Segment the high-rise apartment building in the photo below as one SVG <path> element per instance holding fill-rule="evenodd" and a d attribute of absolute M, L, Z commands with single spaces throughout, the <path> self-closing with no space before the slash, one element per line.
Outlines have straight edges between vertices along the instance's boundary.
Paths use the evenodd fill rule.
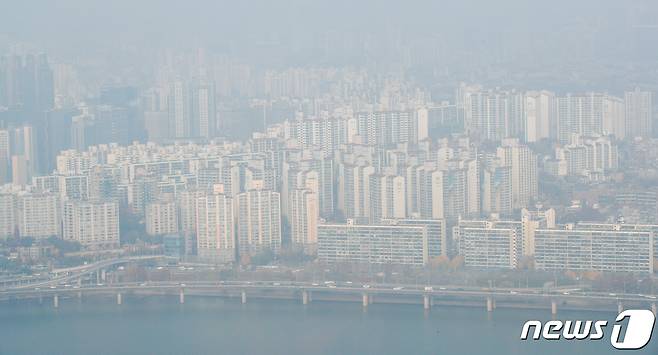
<path fill-rule="evenodd" d="M 356 114 L 357 128 L 357 132 L 361 143 L 374 145 L 385 146 L 398 143 L 410 143 L 417 142 L 417 133 L 413 130 L 417 125 L 413 122 L 416 116 L 412 111 L 378 111 L 376 112 L 360 112 Z"/>
<path fill-rule="evenodd" d="M 497 156 L 503 165 L 510 167 L 510 174 L 512 186 L 512 208 L 516 209 L 525 207 L 529 204 L 531 200 L 536 199 L 538 195 L 537 162 L 536 154 L 527 146 L 520 143 L 518 139 L 511 138 L 503 140 L 497 151 Z"/>
<path fill-rule="evenodd" d="M 0 240 L 6 239 L 15 235 L 16 225 L 16 199 L 14 194 L 6 193 L 0 193 Z"/>
<path fill-rule="evenodd" d="M 178 232 L 178 215 L 176 205 L 173 201 L 161 200 L 163 201 L 158 201 L 147 204 L 145 214 L 146 233 L 149 235 L 159 235 L 174 234 Z"/>
<path fill-rule="evenodd" d="M 23 193 L 18 195 L 17 208 L 17 214 L 19 226 L 19 232 L 21 237 L 30 237 L 38 239 L 56 236 L 60 236 L 60 229 L 61 217 L 60 212 L 59 199 L 57 195 L 52 193 Z"/>
<path fill-rule="evenodd" d="M 270 251 L 278 254 L 281 247 L 281 227 L 280 194 L 269 190 L 264 190 L 260 188 L 254 188 L 246 192 L 238 194 L 235 198 L 235 213 L 237 228 L 237 237 L 240 256 L 253 256 L 264 251 Z"/>
<path fill-rule="evenodd" d="M 116 202 L 98 201 L 70 201 L 64 203 L 62 214 L 62 223 L 63 239 L 78 242 L 83 246 L 93 249 L 100 249 L 115 248 L 119 246 L 120 242 L 119 219 L 119 207 Z"/>
<path fill-rule="evenodd" d="M 607 172 L 614 171 L 618 168 L 618 148 L 614 138 L 608 136 L 582 137 L 578 135 L 573 135 L 571 143 L 556 149 L 556 159 L 559 161 L 565 161 L 567 175 L 576 176 L 586 176 L 593 180 L 597 180 L 605 176 Z"/>
<path fill-rule="evenodd" d="M 557 101 L 554 93 L 547 91 L 531 91 L 526 93 L 525 92 L 524 103 L 525 125 L 524 129 L 526 142 L 536 142 L 543 139 L 556 138 L 557 122 Z"/>
<path fill-rule="evenodd" d="M 197 200 L 200 198 L 205 196 L 205 192 L 201 190 L 192 189 L 194 190 L 184 190 L 177 194 L 177 199 L 178 219 L 180 231 L 184 234 L 193 234 L 196 232 L 197 222 Z"/>
<path fill-rule="evenodd" d="M 169 87 L 168 109 L 169 125 L 168 131 L 171 138 L 189 138 L 191 135 L 191 105 L 189 85 L 186 82 L 178 80 L 171 83 Z"/>
<path fill-rule="evenodd" d="M 297 140 L 303 148 L 318 148 L 327 155 L 332 154 L 342 144 L 348 143 L 347 128 L 347 119 L 338 117 L 298 117 L 297 119 L 287 121 L 288 136 Z"/>
<path fill-rule="evenodd" d="M 289 161 L 284 164 L 282 193 L 282 204 L 284 215 L 287 216 L 288 208 L 288 191 L 299 189 L 310 188 L 318 194 L 320 213 L 324 218 L 331 218 L 335 212 L 335 201 L 334 164 L 332 158 L 319 156 L 320 151 L 307 152 L 313 155 L 310 157 L 289 157 Z"/>
<path fill-rule="evenodd" d="M 412 194 L 407 200 L 416 200 L 417 210 L 411 213 L 416 214 L 421 218 L 426 219 L 441 219 L 446 218 L 444 192 L 444 172 L 437 169 L 431 165 L 427 164 L 416 168 L 412 167 L 406 176 L 415 175 L 415 182 L 408 191 Z"/>
<path fill-rule="evenodd" d="M 192 100 L 191 125 L 191 133 L 196 136 L 208 139 L 215 137 L 216 133 L 216 128 L 217 118 L 216 113 L 217 111 L 215 101 L 215 86 L 213 82 L 202 81 L 193 85 Z"/>
<path fill-rule="evenodd" d="M 4 184 L 10 181 L 10 176 L 9 176 L 11 165 L 11 153 L 10 136 L 8 130 L 0 130 L 0 185 Z"/>
<path fill-rule="evenodd" d="M 370 209 L 368 215 L 371 222 L 376 223 L 383 218 L 387 219 L 392 218 L 406 218 L 406 184 L 404 176 L 374 174 L 370 176 L 369 187 L 369 197 L 368 197 Z"/>
<path fill-rule="evenodd" d="M 521 135 L 524 129 L 523 120 L 524 98 L 522 94 L 514 91 L 507 91 L 494 90 L 490 91 L 467 91 L 463 97 L 463 103 L 465 127 L 468 132 L 474 133 L 483 139 L 496 141 L 509 137 L 517 137 Z"/>
<path fill-rule="evenodd" d="M 151 93 L 148 103 L 152 103 L 146 109 L 151 109 L 145 117 L 149 120 L 148 129 L 150 134 L 158 138 L 166 133 L 170 139 L 185 138 L 200 138 L 209 139 L 216 136 L 217 124 L 217 110 L 215 85 L 213 81 L 202 79 L 191 82 L 180 80 L 172 81 L 169 85 L 166 101 L 169 123 L 166 131 L 156 126 L 162 118 L 161 113 L 166 100 L 158 99 L 162 94 L 156 91 Z"/>
<path fill-rule="evenodd" d="M 338 187 L 338 208 L 346 218 L 368 218 L 370 214 L 370 176 L 375 174 L 375 168 L 365 163 L 360 163 L 356 165 L 352 164 L 342 164 L 339 166 Z"/>
<path fill-rule="evenodd" d="M 89 187 L 88 176 L 80 174 L 81 175 L 62 175 L 56 176 L 58 181 L 58 186 L 56 191 L 59 192 L 61 200 L 85 200 L 89 198 Z"/>
<path fill-rule="evenodd" d="M 31 181 L 31 177 L 36 173 L 38 166 L 37 158 L 36 137 L 32 126 L 26 125 L 12 130 L 11 154 L 12 170 L 12 182 L 17 185 L 26 185 Z"/>
<path fill-rule="evenodd" d="M 652 108 L 652 92 L 648 91 L 641 91 L 638 87 L 635 90 L 625 93 L 625 101 L 626 137 L 630 138 L 641 137 L 652 137 L 653 121 Z"/>
<path fill-rule="evenodd" d="M 482 212 L 487 214 L 496 213 L 502 215 L 510 215 L 513 209 L 512 204 L 512 187 L 511 166 L 502 164 L 496 160 L 485 166 L 482 172 L 482 180 L 481 184 L 482 198 Z"/>
<path fill-rule="evenodd" d="M 302 250 L 307 254 L 313 254 L 317 252 L 318 225 L 320 221 L 318 195 L 312 189 L 295 189 L 290 194 L 290 220 L 291 240 L 294 248 Z"/>
<path fill-rule="evenodd" d="M 13 108 L 20 107 L 31 112 L 39 112 L 52 109 L 54 102 L 54 83 L 53 72 L 50 67 L 47 56 L 43 54 L 34 55 L 28 54 L 23 56 L 15 55 L 11 55 L 0 57 L 0 106 Z"/>
<path fill-rule="evenodd" d="M 578 134 L 584 136 L 592 136 L 608 134 L 612 134 L 622 140 L 625 136 L 625 112 L 623 100 L 603 93 L 586 93 L 588 94 L 574 95 L 570 94 L 564 97 L 558 97 L 557 102 L 558 107 L 557 111 L 558 119 L 558 138 L 561 143 L 565 144 L 570 142 L 572 134 Z"/>
<path fill-rule="evenodd" d="M 235 262 L 236 242 L 234 226 L 233 203 L 233 199 L 229 197 L 220 191 L 216 191 L 215 193 L 200 197 L 196 201 L 196 219 L 197 253 L 200 258 L 211 260 L 222 263 Z"/>

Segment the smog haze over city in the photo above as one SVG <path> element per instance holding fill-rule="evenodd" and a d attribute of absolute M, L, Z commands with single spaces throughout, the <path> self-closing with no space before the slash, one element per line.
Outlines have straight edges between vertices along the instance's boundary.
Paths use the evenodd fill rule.
<path fill-rule="evenodd" d="M 652 0 L 590 0 L 282 1 L 0 0 L 0 354 L 573 354 L 658 353 L 658 340 L 651 338 L 658 307 L 658 4 Z"/>

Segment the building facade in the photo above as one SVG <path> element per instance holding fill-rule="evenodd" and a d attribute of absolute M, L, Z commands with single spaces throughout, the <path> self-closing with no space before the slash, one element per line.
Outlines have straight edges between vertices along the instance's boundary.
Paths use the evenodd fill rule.
<path fill-rule="evenodd" d="M 320 224 L 318 228 L 318 256 L 319 260 L 330 263 L 381 264 L 408 265 L 421 266 L 427 262 L 427 228 L 423 226 L 405 225 L 358 225 L 349 222 L 345 224 Z"/>
<path fill-rule="evenodd" d="M 64 203 L 62 223 L 63 239 L 65 240 L 78 242 L 83 246 L 92 249 L 106 249 L 115 248 L 120 245 L 119 216 L 119 205 L 115 202 L 68 201 Z"/>
<path fill-rule="evenodd" d="M 538 229 L 535 234 L 535 265 L 538 270 L 559 270 L 646 273 L 653 273 L 653 240 L 650 232 L 639 231 L 577 229 L 567 229 Z"/>

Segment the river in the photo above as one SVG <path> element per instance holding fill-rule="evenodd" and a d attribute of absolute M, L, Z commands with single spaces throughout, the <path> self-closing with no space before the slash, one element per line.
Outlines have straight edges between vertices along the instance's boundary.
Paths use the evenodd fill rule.
<path fill-rule="evenodd" d="M 491 314 L 480 308 L 454 307 L 436 307 L 427 313 L 418 305 L 394 305 L 374 304 L 364 311 L 359 303 L 314 302 L 307 306 L 291 301 L 267 300 L 251 300 L 244 306 L 234 299 L 188 297 L 182 306 L 175 297 L 158 297 L 140 298 L 127 296 L 119 307 L 111 298 L 61 299 L 59 309 L 54 309 L 51 302 L 17 301 L 0 303 L 0 355 L 36 354 L 59 354 L 66 355 L 99 354 L 282 354 L 290 355 L 305 354 L 474 354 L 500 355 L 523 354 L 565 354 L 593 355 L 622 353 L 627 354 L 658 354 L 657 336 L 641 351 L 614 351 L 609 342 L 611 327 L 602 341 L 519 341 L 522 324 L 529 319 L 550 320 L 549 311 L 498 309 Z M 558 314 L 560 319 L 589 320 L 614 318 L 615 314 L 598 312 L 566 312 Z"/>

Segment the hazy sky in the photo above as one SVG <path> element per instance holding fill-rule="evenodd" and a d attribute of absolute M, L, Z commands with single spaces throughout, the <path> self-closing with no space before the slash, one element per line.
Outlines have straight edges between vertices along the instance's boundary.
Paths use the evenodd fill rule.
<path fill-rule="evenodd" d="M 395 67 L 408 58 L 423 73 L 437 69 L 456 72 L 460 80 L 482 80 L 499 70 L 531 73 L 548 70 L 560 73 L 574 69 L 589 82 L 612 72 L 618 77 L 602 78 L 604 86 L 632 76 L 625 71 L 636 71 L 633 83 L 645 77 L 644 73 L 658 71 L 658 1 L 654 0 L 502 0 L 366 1 L 260 0 L 232 1 L 196 0 L 182 1 L 142 0 L 64 0 L 18 1 L 0 0 L 0 52 L 7 49 L 9 43 L 24 43 L 49 53 L 52 59 L 77 62 L 93 60 L 148 66 L 162 49 L 193 49 L 203 47 L 248 63 L 271 67 L 306 65 L 362 65 Z"/>
<path fill-rule="evenodd" d="M 350 31 L 368 33 L 382 33 L 393 30 L 408 33 L 434 33 L 461 38 L 464 33 L 485 32 L 491 35 L 524 32 L 539 34 L 581 29 L 586 26 L 598 30 L 627 32 L 634 25 L 658 25 L 658 2 L 651 0 L 574 0 L 530 1 L 526 0 L 408 1 L 353 1 L 341 0 L 323 1 L 301 0 L 276 1 L 268 0 L 225 1 L 201 0 L 179 1 L 143 0 L 135 1 L 123 0 L 103 1 L 95 0 L 29 1 L 1 0 L 0 33 L 7 33 L 20 39 L 39 42 L 47 41 L 66 42 L 72 40 L 132 40 L 179 37 L 187 38 L 192 37 L 205 41 L 220 40 L 228 37 L 257 35 L 265 39 L 269 36 L 337 31 Z"/>

